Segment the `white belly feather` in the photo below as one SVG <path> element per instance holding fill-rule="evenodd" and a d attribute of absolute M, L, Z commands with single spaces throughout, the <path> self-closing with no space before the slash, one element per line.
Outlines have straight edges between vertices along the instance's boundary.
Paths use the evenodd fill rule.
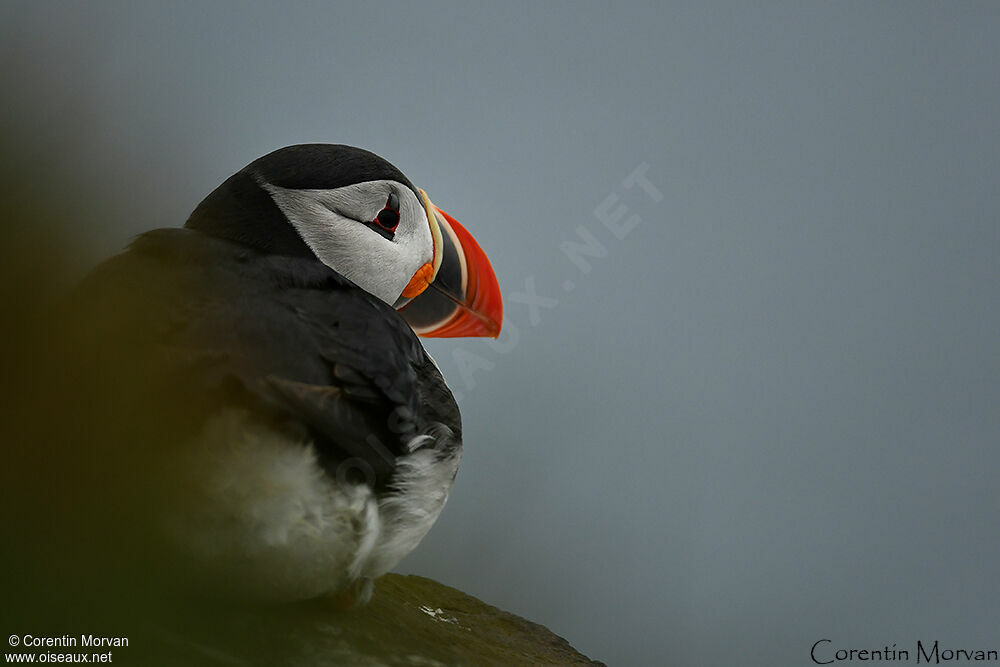
<path fill-rule="evenodd" d="M 415 437 L 408 454 L 400 458 L 391 489 L 378 496 L 365 484 L 340 484 L 322 469 L 310 443 L 290 441 L 286 435 L 261 427 L 243 411 L 231 410 L 210 421 L 196 444 L 182 457 L 184 488 L 165 516 L 168 532 L 181 549 L 198 562 L 212 583 L 228 594 L 271 600 L 301 600 L 333 593 L 359 580 L 375 578 L 391 570 L 428 532 L 445 504 L 460 458 L 460 450 L 442 460 L 431 445 L 436 434 Z"/>

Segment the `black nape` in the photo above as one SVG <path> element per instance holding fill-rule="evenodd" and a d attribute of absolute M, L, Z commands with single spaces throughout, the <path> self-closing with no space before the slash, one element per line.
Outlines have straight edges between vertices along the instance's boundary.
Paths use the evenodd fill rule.
<path fill-rule="evenodd" d="M 401 171 L 386 160 L 371 152 L 351 146 L 330 144 L 301 144 L 286 147 L 259 158 L 248 166 L 247 170 L 259 175 L 268 183 L 288 189 L 333 189 L 367 181 L 380 180 L 392 180 L 406 185 L 419 196 L 417 190 Z"/>
<path fill-rule="evenodd" d="M 269 254 L 303 257 L 316 257 L 268 194 L 256 181 L 252 173 L 245 169 L 229 178 L 211 193 L 199 204 L 186 222 L 185 227 L 203 232 L 209 235 L 239 243 Z"/>

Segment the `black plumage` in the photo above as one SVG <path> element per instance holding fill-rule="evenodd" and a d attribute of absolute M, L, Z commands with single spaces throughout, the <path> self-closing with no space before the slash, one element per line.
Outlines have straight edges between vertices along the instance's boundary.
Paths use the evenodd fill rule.
<path fill-rule="evenodd" d="M 88 333 L 108 356 L 124 355 L 140 368 L 130 378 L 146 386 L 121 389 L 135 393 L 138 409 L 165 409 L 163 438 L 184 437 L 223 407 L 242 407 L 270 427 L 313 442 L 321 465 L 332 475 L 362 476 L 377 489 L 391 484 L 395 463 L 415 436 L 447 427 L 450 444 L 438 440 L 435 446 L 447 450 L 460 446 L 461 428 L 458 407 L 438 371 L 409 326 L 395 310 L 308 254 L 280 254 L 246 243 L 214 237 L 197 229 L 160 229 L 141 235 L 126 252 L 100 265 L 78 289 L 76 303 L 91 324 Z"/>

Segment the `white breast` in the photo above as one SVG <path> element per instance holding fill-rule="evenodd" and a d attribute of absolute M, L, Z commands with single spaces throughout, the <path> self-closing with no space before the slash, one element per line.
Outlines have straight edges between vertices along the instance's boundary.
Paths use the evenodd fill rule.
<path fill-rule="evenodd" d="M 400 458 L 392 489 L 379 497 L 364 484 L 339 484 L 322 469 L 309 442 L 292 442 L 286 435 L 264 428 L 244 411 L 230 410 L 210 421 L 197 441 L 181 456 L 188 487 L 179 489 L 179 498 L 163 514 L 166 527 L 173 540 L 209 574 L 212 584 L 226 594 L 276 601 L 302 600 L 333 593 L 354 582 L 385 574 L 416 546 L 436 520 L 445 503 L 460 459 L 458 451 L 442 458 L 432 444 L 439 433 L 415 438 L 411 453 Z"/>

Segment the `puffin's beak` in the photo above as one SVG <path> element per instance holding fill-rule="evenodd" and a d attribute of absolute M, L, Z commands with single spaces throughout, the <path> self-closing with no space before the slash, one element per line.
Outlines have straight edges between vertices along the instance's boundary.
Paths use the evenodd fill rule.
<path fill-rule="evenodd" d="M 485 253 L 469 232 L 451 216 L 432 204 L 426 194 L 420 190 L 434 241 L 434 253 L 433 270 L 414 276 L 414 281 L 426 281 L 427 287 L 411 298 L 402 297 L 396 306 L 415 332 L 423 337 L 499 336 L 502 322 L 502 298 L 496 276 Z"/>

